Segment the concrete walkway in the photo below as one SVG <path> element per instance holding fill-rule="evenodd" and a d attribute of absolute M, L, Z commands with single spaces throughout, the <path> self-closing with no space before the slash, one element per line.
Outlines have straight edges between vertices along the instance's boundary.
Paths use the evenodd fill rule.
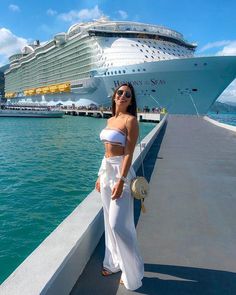
<path fill-rule="evenodd" d="M 146 201 L 147 213 L 139 217 L 137 229 L 140 248 L 145 264 L 145 274 L 142 287 L 134 292 L 127 291 L 124 287 L 118 285 L 120 273 L 104 279 L 100 274 L 104 252 L 104 239 L 101 240 L 95 252 L 70 295 L 95 294 L 111 295 L 115 294 L 186 295 L 236 295 L 236 289 L 236 150 L 236 133 L 215 126 L 201 118 L 185 116 L 170 116 L 166 129 L 156 142 L 145 160 L 145 168 L 151 178 L 150 183 L 151 187 L 150 198 Z"/>

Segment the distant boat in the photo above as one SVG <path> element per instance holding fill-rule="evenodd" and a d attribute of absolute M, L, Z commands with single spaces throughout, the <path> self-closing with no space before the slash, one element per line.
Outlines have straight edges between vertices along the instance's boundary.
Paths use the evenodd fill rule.
<path fill-rule="evenodd" d="M 13 106 L 9 107 L 7 106 L 2 109 L 0 109 L 0 117 L 19 117 L 38 118 L 62 118 L 64 114 L 64 112 L 55 110 L 52 110 L 48 108 L 42 107 L 33 107 Z"/>

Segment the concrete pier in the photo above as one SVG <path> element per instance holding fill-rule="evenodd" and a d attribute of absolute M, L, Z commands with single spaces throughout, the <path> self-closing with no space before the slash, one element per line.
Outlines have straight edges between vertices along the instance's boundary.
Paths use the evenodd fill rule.
<path fill-rule="evenodd" d="M 100 275 L 104 251 L 104 240 L 102 239 L 70 295 L 83 294 L 97 294 L 110 295 L 117 294 L 182 295 L 236 295 L 236 224 L 235 220 L 236 212 L 236 133 L 211 124 L 202 118 L 183 116 L 169 116 L 166 128 L 157 138 L 145 160 L 145 169 L 150 177 L 150 197 L 145 203 L 148 213 L 140 215 L 137 226 L 138 239 L 145 266 L 145 274 L 142 287 L 132 293 L 119 284 L 120 273 L 106 278 Z"/>

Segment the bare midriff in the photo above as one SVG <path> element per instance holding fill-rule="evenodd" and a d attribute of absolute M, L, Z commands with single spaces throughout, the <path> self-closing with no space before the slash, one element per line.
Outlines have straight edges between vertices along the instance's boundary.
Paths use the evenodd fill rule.
<path fill-rule="evenodd" d="M 124 155 L 124 147 L 117 145 L 113 145 L 109 143 L 105 143 L 105 157 L 108 158 L 118 156 Z"/>

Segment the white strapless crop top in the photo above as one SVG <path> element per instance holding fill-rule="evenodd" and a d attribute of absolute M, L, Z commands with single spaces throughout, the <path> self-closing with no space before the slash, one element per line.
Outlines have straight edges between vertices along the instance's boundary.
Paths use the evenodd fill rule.
<path fill-rule="evenodd" d="M 109 128 L 107 127 L 102 130 L 100 134 L 100 140 L 104 142 L 105 143 L 109 143 L 115 145 L 125 146 L 126 140 L 126 135 L 122 130 Z"/>

